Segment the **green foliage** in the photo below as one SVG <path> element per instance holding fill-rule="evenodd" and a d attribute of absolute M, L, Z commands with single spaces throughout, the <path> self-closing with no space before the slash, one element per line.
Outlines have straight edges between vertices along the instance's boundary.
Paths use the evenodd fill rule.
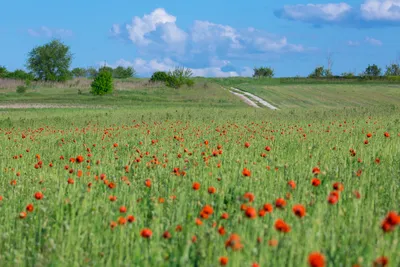
<path fill-rule="evenodd" d="M 17 86 L 16 92 L 20 94 L 22 94 L 26 92 L 28 88 L 25 86 L 19 85 L 21 86 Z"/>
<path fill-rule="evenodd" d="M 100 72 L 104 72 L 102 71 L 108 72 L 112 74 L 113 72 L 113 68 L 112 68 L 108 66 L 104 66 L 100 68 L 99 71 Z"/>
<path fill-rule="evenodd" d="M 112 72 L 111 72 L 104 68 L 102 68 L 99 72 L 99 73 L 95 78 L 91 85 L 91 93 L 95 95 L 104 95 L 112 92 L 113 90 L 113 83 Z"/>
<path fill-rule="evenodd" d="M 388 66 L 386 66 L 385 76 L 400 76 L 400 68 L 399 64 L 396 64 L 394 63 Z"/>
<path fill-rule="evenodd" d="M 314 71 L 307 77 L 312 78 L 318 78 L 327 77 L 331 77 L 333 76 L 331 71 L 330 69 L 326 69 L 322 66 L 317 66 Z"/>
<path fill-rule="evenodd" d="M 253 77 L 258 78 L 266 77 L 267 78 L 272 78 L 274 75 L 274 70 L 270 67 L 260 67 L 258 68 L 254 68 L 254 72 Z"/>
<path fill-rule="evenodd" d="M 136 73 L 134 69 L 131 67 L 123 68 L 125 67 L 119 66 L 113 70 L 113 76 L 114 78 L 123 79 L 130 78 L 134 77 Z"/>
<path fill-rule="evenodd" d="M 18 69 L 12 72 L 9 72 L 6 76 L 6 78 L 20 80 L 33 80 L 34 78 L 34 76 L 30 73 L 25 72 L 24 70 Z"/>
<path fill-rule="evenodd" d="M 352 72 L 344 72 L 340 75 L 344 78 L 355 78 L 356 77 L 354 73 Z"/>
<path fill-rule="evenodd" d="M 363 71 L 362 76 L 377 77 L 381 76 L 381 68 L 380 68 L 375 64 L 371 65 L 368 65 L 368 66 L 364 72 Z"/>
<path fill-rule="evenodd" d="M 90 78 L 95 78 L 97 76 L 98 72 L 99 71 L 95 68 L 93 67 L 89 67 L 85 70 L 87 71 L 87 76 Z"/>
<path fill-rule="evenodd" d="M 2 66 L 0 66 L 0 78 L 6 78 L 8 74 L 8 69 L 7 71 L 6 67 Z"/>
<path fill-rule="evenodd" d="M 75 78 L 86 77 L 87 75 L 87 70 L 84 68 L 74 68 L 71 72 L 72 76 Z"/>
<path fill-rule="evenodd" d="M 44 45 L 36 47 L 32 50 L 29 53 L 27 64 L 28 69 L 32 71 L 35 76 L 38 80 L 49 81 L 55 81 L 62 82 L 67 80 L 71 78 L 71 74 L 69 70 L 70 65 L 72 60 L 72 55 L 69 47 L 57 40 L 54 40 Z"/>
<path fill-rule="evenodd" d="M 184 85 L 192 86 L 195 83 L 190 82 L 192 75 L 193 74 L 191 69 L 183 67 L 176 67 L 173 71 L 169 71 L 168 73 L 168 77 L 166 81 L 166 85 L 169 87 L 175 88 L 177 89 Z"/>
<path fill-rule="evenodd" d="M 166 82 L 168 78 L 168 74 L 166 72 L 162 71 L 156 71 L 158 72 L 154 72 L 150 79 L 150 82 Z"/>

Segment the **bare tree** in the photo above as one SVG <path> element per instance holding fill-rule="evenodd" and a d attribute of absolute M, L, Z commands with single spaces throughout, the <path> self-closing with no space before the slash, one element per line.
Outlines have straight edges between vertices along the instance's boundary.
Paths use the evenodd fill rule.
<path fill-rule="evenodd" d="M 334 62 L 333 57 L 334 53 L 329 50 L 326 58 L 327 62 L 327 70 L 331 73 L 332 73 L 332 69 Z"/>

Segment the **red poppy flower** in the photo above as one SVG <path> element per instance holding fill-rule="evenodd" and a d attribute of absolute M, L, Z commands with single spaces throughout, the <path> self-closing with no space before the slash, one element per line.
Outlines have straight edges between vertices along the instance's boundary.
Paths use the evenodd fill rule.
<path fill-rule="evenodd" d="M 129 215 L 128 214 L 127 219 L 129 223 L 133 223 L 135 221 L 135 217 L 133 215 Z"/>
<path fill-rule="evenodd" d="M 344 185 L 342 183 L 338 182 L 337 182 L 333 184 L 333 189 L 339 191 L 343 191 L 344 189 Z"/>
<path fill-rule="evenodd" d="M 27 214 L 26 212 L 22 212 L 19 214 L 19 218 L 22 219 L 26 218 Z"/>
<path fill-rule="evenodd" d="M 313 178 L 312 181 L 312 185 L 316 187 L 318 187 L 320 185 L 321 181 L 317 178 Z"/>
<path fill-rule="evenodd" d="M 248 177 L 252 176 L 251 175 L 251 171 L 249 169 L 245 168 L 244 168 L 242 172 L 243 176 Z"/>
<path fill-rule="evenodd" d="M 196 191 L 200 189 L 200 183 L 196 182 L 194 182 L 192 186 L 193 190 L 197 190 Z"/>
<path fill-rule="evenodd" d="M 166 239 L 170 239 L 171 238 L 171 234 L 167 231 L 166 230 L 163 234 L 163 238 Z"/>
<path fill-rule="evenodd" d="M 40 192 L 36 192 L 34 195 L 34 197 L 38 200 L 44 199 L 43 198 L 43 194 Z"/>
<path fill-rule="evenodd" d="M 281 219 L 278 219 L 276 220 L 274 225 L 276 230 L 281 232 L 286 233 L 290 232 L 291 228 L 285 221 Z"/>
<path fill-rule="evenodd" d="M 121 206 L 119 209 L 120 213 L 126 213 L 127 209 L 125 206 Z"/>
<path fill-rule="evenodd" d="M 310 267 L 324 267 L 325 265 L 325 256 L 318 252 L 314 252 L 310 254 L 309 253 L 308 262 Z"/>
<path fill-rule="evenodd" d="M 293 213 L 297 216 L 301 218 L 305 216 L 306 212 L 306 210 L 304 206 L 300 204 L 296 204 L 298 205 L 294 205 L 292 209 Z"/>
<path fill-rule="evenodd" d="M 312 169 L 312 173 L 315 174 L 320 174 L 320 168 L 319 167 L 315 167 Z"/>
<path fill-rule="evenodd" d="M 150 238 L 152 235 L 152 231 L 150 229 L 146 228 L 145 228 L 141 230 L 140 235 L 144 238 Z"/>
<path fill-rule="evenodd" d="M 275 204 L 276 208 L 284 208 L 286 205 L 286 201 L 282 198 L 278 198 L 277 200 L 276 198 Z"/>
<path fill-rule="evenodd" d="M 219 260 L 221 266 L 224 266 L 228 264 L 228 257 L 220 257 Z"/>
<path fill-rule="evenodd" d="M 271 213 L 273 210 L 273 205 L 269 203 L 267 203 L 263 205 L 263 209 L 268 213 Z"/>
<path fill-rule="evenodd" d="M 26 206 L 26 210 L 29 212 L 33 212 L 34 208 L 33 204 L 29 204 Z"/>
<path fill-rule="evenodd" d="M 244 148 L 249 148 L 250 147 L 250 143 L 249 142 L 245 142 L 244 146 L 246 147 Z"/>
<path fill-rule="evenodd" d="M 251 218 L 249 219 L 253 219 L 257 217 L 257 213 L 256 209 L 252 207 L 248 207 L 245 212 L 246 217 Z"/>
<path fill-rule="evenodd" d="M 214 194 L 216 192 L 216 188 L 211 186 L 211 187 L 208 188 L 208 193 L 210 194 Z"/>
<path fill-rule="evenodd" d="M 249 192 L 245 193 L 243 197 L 249 201 L 249 202 L 253 202 L 255 197 L 254 198 L 254 194 Z"/>
<path fill-rule="evenodd" d="M 376 267 L 383 267 L 388 266 L 389 262 L 388 258 L 384 256 L 378 258 L 373 262 L 373 266 Z"/>
<path fill-rule="evenodd" d="M 228 219 L 229 217 L 228 213 L 224 213 L 221 215 L 221 219 Z"/>
<path fill-rule="evenodd" d="M 297 188 L 296 187 L 296 183 L 292 180 L 288 182 L 288 186 L 293 189 Z"/>

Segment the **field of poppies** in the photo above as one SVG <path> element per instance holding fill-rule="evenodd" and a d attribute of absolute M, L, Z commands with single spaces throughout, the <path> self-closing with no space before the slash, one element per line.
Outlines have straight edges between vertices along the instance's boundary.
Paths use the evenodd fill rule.
<path fill-rule="evenodd" d="M 400 266 L 400 113 L 398 107 L 387 108 L 384 104 L 372 107 L 331 109 L 322 112 L 309 109 L 292 112 L 282 110 L 277 112 L 247 108 L 161 108 L 129 108 L 99 110 L 82 108 L 5 111 L 0 112 L 0 266 L 291 266 Z"/>

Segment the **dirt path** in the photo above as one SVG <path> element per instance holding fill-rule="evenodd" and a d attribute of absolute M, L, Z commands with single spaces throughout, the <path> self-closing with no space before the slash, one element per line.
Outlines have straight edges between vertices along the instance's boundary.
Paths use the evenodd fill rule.
<path fill-rule="evenodd" d="M 242 94 L 237 93 L 232 91 L 229 91 L 233 94 L 237 96 L 242 99 L 245 103 L 251 106 L 256 108 L 260 108 L 257 104 Z"/>
<path fill-rule="evenodd" d="M 251 100 L 247 97 L 245 96 L 249 96 L 252 100 L 253 98 L 258 103 L 263 106 L 273 110 L 278 110 L 278 108 L 269 103 L 263 99 L 257 96 L 247 92 L 241 90 L 233 87 L 231 87 L 232 93 L 242 98 L 243 97 L 249 101 L 253 103 L 252 106 L 253 106 L 254 103 L 257 107 L 259 107 L 255 102 Z"/>

